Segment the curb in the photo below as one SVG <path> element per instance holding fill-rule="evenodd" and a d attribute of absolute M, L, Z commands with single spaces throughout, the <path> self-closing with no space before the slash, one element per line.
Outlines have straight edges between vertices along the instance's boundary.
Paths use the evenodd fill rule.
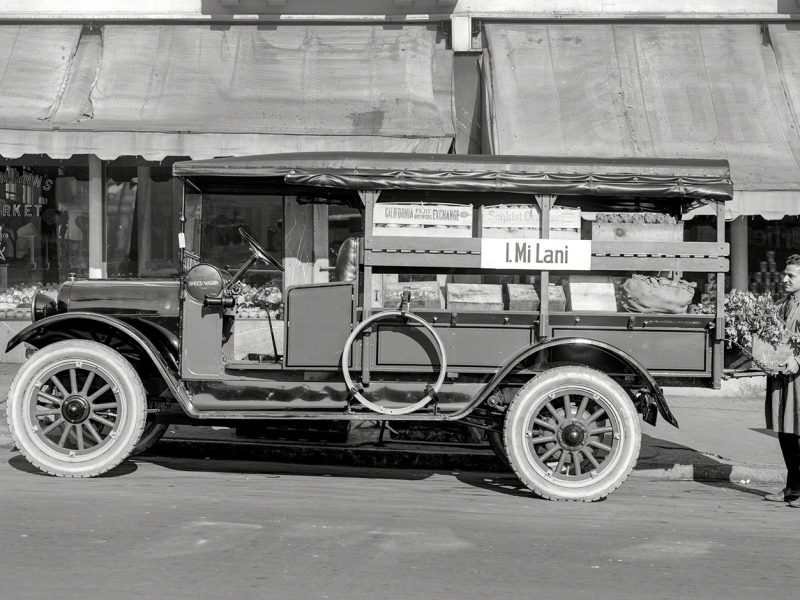
<path fill-rule="evenodd" d="M 631 474 L 631 478 L 671 481 L 685 481 L 724 482 L 741 485 L 746 485 L 754 483 L 784 484 L 786 477 L 786 470 L 776 467 L 720 464 L 714 465 L 670 464 L 656 464 L 644 462 L 639 464 Z"/>
<path fill-rule="evenodd" d="M 409 469 L 511 473 L 490 450 L 437 449 L 364 446 L 327 446 L 294 444 L 286 445 L 241 441 L 234 442 L 170 438 L 159 441 L 154 448 L 143 456 L 161 456 L 223 460 L 259 460 L 263 461 L 336 466 L 375 467 Z M 756 483 L 785 483 L 786 471 L 778 467 L 728 464 L 700 465 L 641 461 L 631 474 L 631 478 L 647 480 L 723 482 L 741 485 Z"/>

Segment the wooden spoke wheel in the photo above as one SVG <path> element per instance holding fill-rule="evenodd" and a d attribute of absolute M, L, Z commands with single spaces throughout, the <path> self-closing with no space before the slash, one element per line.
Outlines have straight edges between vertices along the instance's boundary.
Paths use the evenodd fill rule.
<path fill-rule="evenodd" d="M 602 499 L 624 482 L 635 465 L 641 445 L 639 418 L 627 393 L 609 377 L 593 369 L 576 366 L 554 368 L 533 379 L 520 389 L 510 406 L 506 416 L 504 440 L 510 464 L 523 483 L 538 495 L 551 500 L 592 501 Z"/>
<path fill-rule="evenodd" d="M 11 434 L 17 446 L 30 462 L 44 472 L 63 477 L 87 477 L 99 475 L 113 468 L 129 456 L 141 436 L 147 414 L 146 397 L 142 382 L 131 364 L 116 351 L 96 342 L 81 340 L 56 342 L 37 352 L 23 365 L 12 383 L 8 398 L 7 415 Z"/>

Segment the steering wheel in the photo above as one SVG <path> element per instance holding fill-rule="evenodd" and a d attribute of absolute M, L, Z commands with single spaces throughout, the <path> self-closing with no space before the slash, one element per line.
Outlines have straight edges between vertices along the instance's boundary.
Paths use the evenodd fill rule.
<path fill-rule="evenodd" d="M 239 226 L 238 230 L 242 238 L 249 246 L 252 253 L 255 257 L 275 266 L 279 271 L 284 272 L 285 270 L 282 264 L 268 253 L 252 235 L 243 228 Z"/>

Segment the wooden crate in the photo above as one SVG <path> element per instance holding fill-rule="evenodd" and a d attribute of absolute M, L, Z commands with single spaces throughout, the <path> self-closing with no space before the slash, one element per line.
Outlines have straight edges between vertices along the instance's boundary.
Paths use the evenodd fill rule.
<path fill-rule="evenodd" d="M 447 306 L 448 310 L 467 311 L 502 311 L 504 306 L 501 285 L 489 284 L 461 284 L 449 283 L 447 287 Z"/>
<path fill-rule="evenodd" d="M 568 282 L 566 288 L 570 310 L 575 311 L 594 311 L 617 312 L 617 302 L 614 282 L 612 276 L 590 275 L 572 275 L 567 278 Z"/>
<path fill-rule="evenodd" d="M 550 312 L 564 312 L 566 309 L 566 295 L 562 286 L 550 283 L 548 289 L 548 306 Z"/>
<path fill-rule="evenodd" d="M 372 274 L 372 307 L 383 307 L 383 290 L 385 284 L 394 283 L 398 282 L 398 274 Z"/>
<path fill-rule="evenodd" d="M 534 286 L 529 284 L 516 284 L 508 283 L 505 287 L 508 310 L 521 311 L 538 311 L 540 302 L 538 295 Z"/>
<path fill-rule="evenodd" d="M 591 231 L 591 240 L 596 241 L 627 241 L 662 242 L 683 241 L 683 221 L 675 224 L 655 223 L 606 223 L 592 222 Z"/>
<path fill-rule="evenodd" d="M 431 237 L 472 237 L 473 207 L 469 204 L 386 203 L 379 203 L 375 205 L 373 216 L 373 229 L 372 234 L 376 236 Z"/>
<path fill-rule="evenodd" d="M 481 237 L 494 238 L 540 238 L 540 211 L 537 205 L 495 205 L 493 206 L 481 206 L 479 214 L 479 228 Z M 581 222 L 579 209 L 567 207 L 553 207 L 550 212 L 550 237 L 558 239 L 580 239 L 580 232 Z"/>
<path fill-rule="evenodd" d="M 433 309 L 440 309 L 444 307 L 443 295 L 438 281 L 419 281 L 415 282 L 384 282 L 383 289 L 383 308 L 390 308 L 399 309 L 402 301 L 402 292 L 408 289 L 411 293 L 411 310 L 420 308 Z"/>

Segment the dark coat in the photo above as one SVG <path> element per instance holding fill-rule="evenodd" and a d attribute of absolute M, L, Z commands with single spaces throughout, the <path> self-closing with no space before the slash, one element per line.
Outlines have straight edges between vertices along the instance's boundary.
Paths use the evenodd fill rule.
<path fill-rule="evenodd" d="M 800 435 L 800 371 L 792 375 L 771 376 L 767 378 L 767 387 L 765 408 L 766 426 L 776 432 Z M 785 300 L 781 302 L 780 307 L 785 317 L 787 329 L 793 332 L 800 333 L 800 299 L 795 300 Z M 795 360 L 800 361 L 800 357 L 795 356 Z"/>

